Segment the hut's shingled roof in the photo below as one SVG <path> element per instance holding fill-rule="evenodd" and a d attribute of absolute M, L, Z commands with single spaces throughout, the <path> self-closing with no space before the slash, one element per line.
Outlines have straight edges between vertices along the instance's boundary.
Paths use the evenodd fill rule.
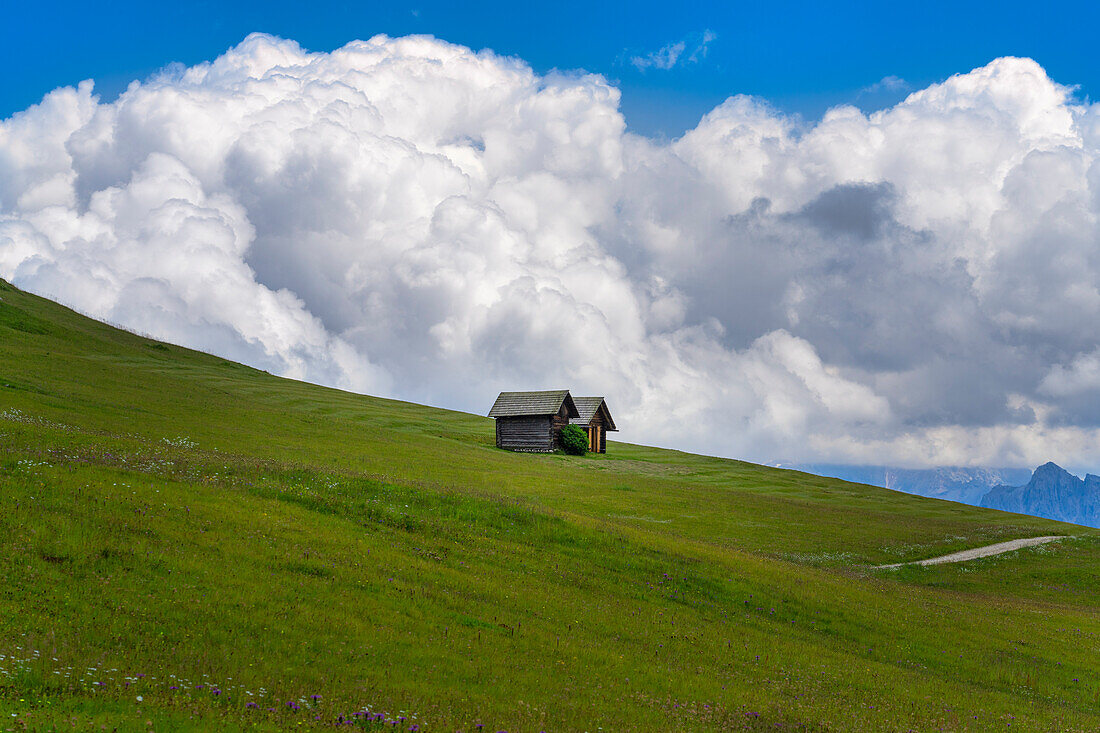
<path fill-rule="evenodd" d="M 579 415 L 569 421 L 573 424 L 587 426 L 602 406 L 608 424 L 606 429 L 613 432 L 618 430 L 605 403 L 603 397 L 574 397 L 573 400 L 577 407 Z"/>
<path fill-rule="evenodd" d="M 555 390 L 553 391 L 514 392 L 501 392 L 487 416 L 494 418 L 534 415 L 552 415 L 558 413 L 565 402 L 568 414 L 572 418 L 579 414 L 572 398 L 567 390 Z"/>

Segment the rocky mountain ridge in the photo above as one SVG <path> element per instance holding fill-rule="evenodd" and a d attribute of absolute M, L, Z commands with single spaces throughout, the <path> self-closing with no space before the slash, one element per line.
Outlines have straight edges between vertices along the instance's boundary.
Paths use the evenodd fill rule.
<path fill-rule="evenodd" d="M 1100 477 L 1089 473 L 1082 479 L 1075 476 L 1051 461 L 1037 468 L 1028 482 L 1020 486 L 996 486 L 983 496 L 980 506 L 1014 512 L 1028 514 L 1094 527 L 1100 527 Z"/>

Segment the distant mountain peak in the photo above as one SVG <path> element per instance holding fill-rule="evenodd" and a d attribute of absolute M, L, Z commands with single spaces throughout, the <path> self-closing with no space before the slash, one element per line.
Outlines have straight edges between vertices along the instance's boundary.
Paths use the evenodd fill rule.
<path fill-rule="evenodd" d="M 1028 482 L 1021 486 L 996 486 L 981 499 L 981 506 L 1013 512 L 1040 516 L 1090 526 L 1097 526 L 1100 521 L 1100 477 L 1089 474 L 1082 480 L 1051 461 L 1036 468 Z"/>

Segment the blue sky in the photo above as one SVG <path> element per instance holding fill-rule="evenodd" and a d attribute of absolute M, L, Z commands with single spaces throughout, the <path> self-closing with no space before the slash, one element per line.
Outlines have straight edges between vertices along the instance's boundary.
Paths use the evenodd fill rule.
<path fill-rule="evenodd" d="M 0 28 L 0 62 L 9 73 L 0 88 L 0 118 L 31 105 L 50 89 L 93 77 L 105 100 L 172 61 L 190 64 L 211 59 L 255 30 L 295 39 L 310 50 L 328 51 L 358 37 L 428 33 L 449 41 L 523 58 L 541 73 L 551 69 L 583 69 L 605 75 L 623 91 L 622 107 L 631 129 L 649 135 L 674 138 L 697 122 L 700 116 L 733 93 L 761 96 L 779 109 L 813 120 L 835 103 L 853 103 L 867 109 L 895 103 L 910 88 L 919 88 L 1005 55 L 1031 56 L 1062 84 L 1079 85 L 1081 96 L 1095 96 L 1100 81 L 1094 34 L 1100 14 L 1095 3 L 935 2 L 911 3 L 593 3 L 561 2 L 552 4 L 482 3 L 473 8 L 464 3 L 264 2 L 223 2 L 12 3 Z M 646 64 L 646 60 L 669 63 L 679 42 L 685 45 L 670 69 Z M 899 81 L 873 86 L 888 76 Z"/>

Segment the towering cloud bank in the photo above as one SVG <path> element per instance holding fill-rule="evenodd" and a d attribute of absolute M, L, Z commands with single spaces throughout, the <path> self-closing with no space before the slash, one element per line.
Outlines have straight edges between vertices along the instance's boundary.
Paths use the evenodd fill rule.
<path fill-rule="evenodd" d="M 1051 458 L 1075 466 L 1100 466 L 1100 107 L 1081 104 L 1032 60 L 1005 58 L 915 93 L 893 108 L 869 115 L 841 106 L 808 128 L 751 98 L 733 96 L 672 144 L 627 134 L 614 87 L 598 76 L 536 74 L 522 62 L 422 37 L 370 39 L 327 53 L 307 53 L 290 41 L 255 34 L 216 60 L 133 84 L 115 103 L 99 103 L 90 82 L 49 93 L 42 103 L 0 123 L 0 276 L 113 322 L 305 380 L 483 412 L 499 389 L 568 386 L 579 393 L 606 394 L 628 438 L 754 459 L 822 460 L 896 464 L 1036 464 Z"/>

